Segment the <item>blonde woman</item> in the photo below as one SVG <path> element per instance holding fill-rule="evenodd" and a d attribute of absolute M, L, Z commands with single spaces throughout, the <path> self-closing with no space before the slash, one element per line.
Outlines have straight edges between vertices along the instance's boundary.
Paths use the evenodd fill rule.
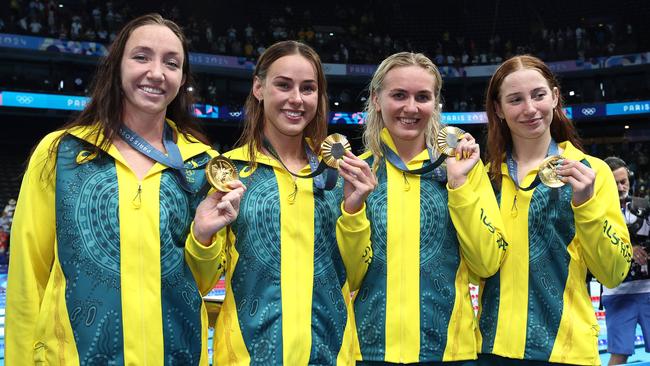
<path fill-rule="evenodd" d="M 436 135 L 440 129 L 442 77 L 436 67 L 425 55 L 403 52 L 390 56 L 379 65 L 370 84 L 364 138 L 367 153 L 361 156 L 376 170 L 378 185 L 367 199 L 367 214 L 371 224 L 373 258 L 355 300 L 355 315 L 360 347 L 359 364 L 368 365 L 389 363 L 408 364 L 413 363 L 471 365 L 476 358 L 476 345 L 473 334 L 474 316 L 468 288 L 470 271 L 486 277 L 496 272 L 506 252 L 507 243 L 504 237 L 496 200 L 479 156 L 479 147 L 471 135 L 463 134 L 453 155 L 445 160 L 446 164 L 426 173 L 439 156 L 435 146 Z"/>

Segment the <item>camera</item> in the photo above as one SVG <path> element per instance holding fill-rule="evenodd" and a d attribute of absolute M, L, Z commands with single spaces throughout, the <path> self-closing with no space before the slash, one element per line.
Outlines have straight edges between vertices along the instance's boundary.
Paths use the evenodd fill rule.
<path fill-rule="evenodd" d="M 647 198 L 635 197 L 631 197 L 627 199 L 628 203 L 629 212 L 637 218 L 633 223 L 628 223 L 627 225 L 631 240 L 633 246 L 642 246 L 649 255 L 650 253 L 650 238 L 646 235 L 639 235 L 637 234 L 645 222 L 647 222 L 650 215 L 650 202 Z M 650 279 L 650 275 L 648 269 L 648 265 L 640 265 L 633 260 L 628 275 L 624 281 L 643 280 Z"/>

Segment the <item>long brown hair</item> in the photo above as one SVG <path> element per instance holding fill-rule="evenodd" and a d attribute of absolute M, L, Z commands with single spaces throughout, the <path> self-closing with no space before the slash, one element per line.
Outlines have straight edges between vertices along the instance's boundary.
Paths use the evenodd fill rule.
<path fill-rule="evenodd" d="M 501 188 L 501 168 L 507 149 L 512 148 L 512 136 L 508 125 L 499 118 L 496 112 L 496 104 L 500 103 L 500 88 L 505 78 L 512 73 L 524 69 L 532 69 L 538 71 L 547 81 L 551 90 L 556 87 L 558 91 L 558 103 L 554 110 L 550 130 L 552 138 L 557 142 L 570 141 L 577 149 L 584 150 L 577 134 L 575 127 L 563 110 L 563 102 L 559 83 L 550 69 L 544 62 L 534 56 L 526 55 L 521 55 L 510 58 L 500 65 L 491 78 L 487 89 L 485 105 L 488 119 L 487 160 L 490 164 L 489 173 L 490 178 L 497 189 Z"/>
<path fill-rule="evenodd" d="M 185 83 L 181 86 L 177 95 L 167 107 L 166 117 L 174 121 L 179 131 L 188 138 L 192 136 L 204 143 L 209 144 L 208 140 L 202 132 L 190 111 L 194 98 L 188 89 L 194 86 L 194 81 L 190 70 L 188 46 L 182 30 L 177 24 L 155 13 L 151 13 L 134 19 L 129 22 L 122 28 L 109 48 L 108 55 L 101 60 L 91 86 L 90 99 L 87 105 L 81 113 L 69 123 L 61 128 L 66 131 L 73 127 L 97 125 L 99 134 L 97 134 L 93 149 L 96 154 L 108 149 L 122 122 L 123 100 L 121 81 L 121 64 L 126 43 L 134 30 L 140 27 L 148 25 L 160 25 L 168 28 L 180 39 L 183 49 L 184 59 L 182 67 Z M 54 141 L 51 151 L 54 151 L 54 146 L 58 143 L 58 139 Z"/>
<path fill-rule="evenodd" d="M 316 52 L 309 46 L 300 42 L 290 40 L 278 42 L 269 47 L 259 58 L 253 73 L 253 83 L 256 77 L 262 82 L 265 82 L 268 70 L 275 61 L 282 57 L 297 54 L 302 56 L 313 64 L 316 71 L 318 102 L 314 119 L 308 123 L 303 132 L 303 136 L 311 139 L 317 154 L 322 142 L 327 134 L 328 99 L 326 90 L 327 86 L 325 77 L 320 58 Z M 258 101 L 253 92 L 252 86 L 244 106 L 245 119 L 243 132 L 237 143 L 237 147 L 247 145 L 249 149 L 249 159 L 251 166 L 255 166 L 255 153 L 262 150 L 263 130 L 265 121 L 263 102 Z"/>

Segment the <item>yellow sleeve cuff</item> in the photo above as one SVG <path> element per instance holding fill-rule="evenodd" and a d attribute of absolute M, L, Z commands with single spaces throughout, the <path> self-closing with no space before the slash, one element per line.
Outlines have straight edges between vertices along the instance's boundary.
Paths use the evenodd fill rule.
<path fill-rule="evenodd" d="M 478 187 L 482 173 L 483 175 L 483 164 L 479 161 L 470 171 L 465 182 L 457 188 L 450 188 L 447 183 L 448 197 L 448 206 L 455 207 L 460 207 L 469 205 L 475 203 L 478 199 L 478 195 L 476 194 L 479 190 Z"/>
<path fill-rule="evenodd" d="M 340 208 L 341 206 L 341 216 L 339 219 L 339 223 L 346 231 L 355 232 L 361 231 L 367 227 L 368 221 L 366 215 L 366 205 L 364 201 L 362 207 L 358 212 L 351 214 L 345 211 L 344 206 L 344 202 L 342 202 Z"/>
<path fill-rule="evenodd" d="M 197 259 L 206 261 L 213 260 L 220 255 L 224 246 L 226 239 L 227 227 L 225 227 L 213 235 L 211 244 L 208 246 L 201 244 L 195 237 L 193 230 L 194 226 L 194 222 L 192 222 L 189 235 L 187 237 L 185 245 L 186 250 L 194 257 Z"/>

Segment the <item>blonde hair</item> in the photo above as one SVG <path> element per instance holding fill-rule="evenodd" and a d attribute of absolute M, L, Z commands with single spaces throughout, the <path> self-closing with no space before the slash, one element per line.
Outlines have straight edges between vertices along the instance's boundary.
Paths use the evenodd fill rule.
<path fill-rule="evenodd" d="M 430 59 L 421 53 L 401 52 L 392 55 L 383 60 L 375 72 L 369 85 L 369 95 L 364 110 L 366 114 L 363 141 L 366 150 L 371 152 L 374 158 L 373 169 L 377 168 L 383 154 L 381 146 L 381 132 L 384 127 L 384 122 L 380 112 L 375 107 L 373 99 L 378 96 L 382 88 L 384 80 L 389 71 L 397 67 L 418 66 L 428 71 L 434 78 L 433 93 L 434 91 L 434 107 L 433 112 L 425 130 L 425 142 L 427 147 L 434 147 L 436 136 L 441 127 L 441 98 L 442 78 L 438 69 Z"/>

